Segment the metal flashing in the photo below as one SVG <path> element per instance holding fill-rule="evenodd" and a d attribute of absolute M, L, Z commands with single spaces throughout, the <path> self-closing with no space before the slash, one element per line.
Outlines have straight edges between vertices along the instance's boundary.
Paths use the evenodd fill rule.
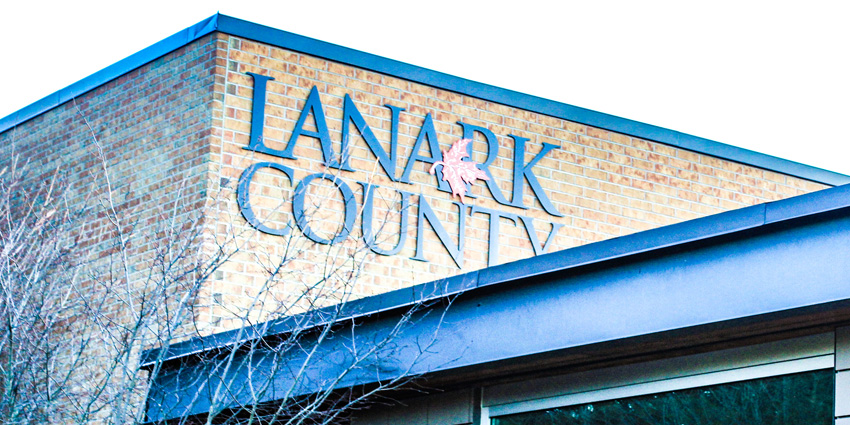
<path fill-rule="evenodd" d="M 342 313 L 338 315 L 340 321 L 368 317 L 381 313 L 402 309 L 418 303 L 475 291 L 480 288 L 508 285 L 569 270 L 645 254 L 651 257 L 663 257 L 669 248 L 685 249 L 687 245 L 707 242 L 713 238 L 740 235 L 747 231 L 783 223 L 788 228 L 814 220 L 828 213 L 845 209 L 850 212 L 850 184 L 788 199 L 753 206 L 680 223 L 513 262 L 352 301 L 343 307 Z M 150 366 L 156 361 L 170 360 L 237 343 L 250 338 L 290 332 L 299 319 L 287 318 L 266 324 L 267 335 L 256 335 L 255 328 L 233 330 L 203 338 L 197 338 L 172 345 L 164 353 L 159 349 L 147 350 L 142 357 L 142 367 Z M 324 309 L 329 311 L 340 307 L 332 306 Z"/>
<path fill-rule="evenodd" d="M 702 138 L 656 126 L 469 80 L 341 46 L 223 15 L 216 14 L 147 48 L 7 116 L 0 119 L 0 133 L 8 130 L 170 52 L 212 32 L 217 31 L 324 58 L 447 90 L 518 108 L 673 146 L 764 169 L 834 186 L 850 183 L 850 176 Z"/>
<path fill-rule="evenodd" d="M 138 52 L 39 100 L 7 116 L 0 119 L 0 134 L 18 125 L 38 116 L 117 78 L 194 41 L 206 35 L 216 31 L 219 15 L 214 15 L 194 25 L 176 33 Z"/>
<path fill-rule="evenodd" d="M 742 209 L 607 241 L 536 257 L 358 301 L 348 313 L 358 315 L 359 345 L 396 323 L 393 310 L 405 307 L 409 301 L 451 295 L 453 291 L 463 291 L 441 319 L 439 314 L 426 314 L 409 325 L 394 344 L 394 356 L 370 369 L 347 375 L 339 388 L 372 383 L 382 368 L 412 362 L 409 374 L 449 374 L 540 358 L 602 344 L 743 323 L 749 321 L 764 326 L 759 320 L 788 319 L 785 326 L 806 326 L 805 315 L 819 311 L 848 312 L 850 265 L 846 260 L 850 242 L 850 185 L 791 199 Z M 151 421 L 168 419 L 169 412 L 203 413 L 205 406 L 188 404 L 175 394 L 195 394 L 199 389 L 185 384 L 190 378 L 207 372 L 203 362 L 179 361 L 183 368 L 163 368 L 168 371 L 153 380 L 149 406 L 165 406 L 147 411 Z M 269 366 L 247 358 L 238 360 L 239 367 L 227 373 L 236 388 L 251 387 L 289 388 L 288 377 L 249 373 Z M 325 375 L 334 376 L 346 367 L 333 358 L 309 374 L 310 383 Z M 423 358 L 403 347 L 417 347 L 418 338 L 440 328 Z M 347 338 L 319 346 L 322 359 L 344 349 Z M 207 343 L 202 339 L 174 345 L 186 355 Z M 162 360 L 180 353 L 152 351 L 144 353 L 149 366 L 151 353 Z M 308 395 L 313 388 L 306 385 L 297 389 Z M 287 332 L 283 321 L 272 328 Z M 367 308 L 376 308 L 375 315 L 369 316 Z"/>

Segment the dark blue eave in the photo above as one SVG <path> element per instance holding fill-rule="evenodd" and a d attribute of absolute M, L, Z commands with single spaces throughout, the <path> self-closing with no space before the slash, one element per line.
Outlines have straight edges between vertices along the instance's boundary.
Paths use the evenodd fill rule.
<path fill-rule="evenodd" d="M 385 293 L 349 302 L 335 318 L 340 322 L 359 317 L 369 317 L 376 314 L 404 309 L 414 304 L 452 296 L 462 293 L 468 295 L 485 288 L 508 287 L 512 284 L 593 265 L 645 255 L 663 257 L 666 252 L 721 237 L 744 237 L 745 232 L 780 225 L 787 227 L 797 226 L 836 211 L 843 211 L 850 217 L 850 184 L 783 200 L 753 206 L 586 245 L 487 268 L 481 270 Z M 185 341 L 169 346 L 166 354 L 155 348 L 142 354 L 141 367 L 147 367 L 158 361 L 167 361 L 208 351 L 258 336 L 249 327 Z M 267 329 L 266 335 L 285 334 L 293 329 L 293 323 L 300 322 L 295 318 L 288 318 L 256 327 Z"/>
<path fill-rule="evenodd" d="M 152 61 L 215 31 L 218 24 L 219 14 L 206 19 L 103 69 L 33 103 L 5 117 L 0 120 L 0 133 L 10 129 L 57 107 Z"/>
<path fill-rule="evenodd" d="M 6 131 L 170 52 L 215 31 L 221 32 L 312 55 L 466 95 L 627 135 L 653 141 L 744 164 L 833 186 L 850 183 L 850 176 L 845 175 L 671 130 L 664 128 L 484 84 L 314 39 L 223 15 L 216 14 L 145 49 L 9 115 L 0 120 L 0 132 Z"/>
<path fill-rule="evenodd" d="M 727 324 L 751 321 L 765 333 L 778 330 L 763 327 L 773 318 L 791 318 L 782 327 L 829 325 L 835 322 L 805 321 L 805 314 L 823 309 L 845 318 L 850 314 L 850 184 L 786 200 L 756 206 L 523 260 L 349 303 L 349 316 L 340 320 L 343 327 L 354 316 L 370 316 L 357 321 L 358 332 L 343 330 L 338 338 L 316 346 L 319 353 L 310 362 L 304 385 L 293 383 L 286 373 L 252 373 L 272 369 L 261 349 L 232 362 L 239 366 L 222 375 L 204 362 L 174 362 L 152 380 L 147 413 L 150 421 L 169 419 L 176 413 L 201 414 L 210 407 L 189 396 L 203 390 L 208 379 L 229 381 L 232 388 L 271 388 L 270 395 L 259 402 L 273 402 L 277 394 L 310 394 L 327 376 L 346 376 L 335 388 L 368 385 L 397 373 L 411 375 L 464 373 L 506 363 L 525 364 L 530 360 L 586 347 L 714 327 L 729 336 Z M 390 349 L 374 361 L 348 371 L 345 354 L 347 347 L 366 345 L 394 326 L 406 306 L 416 301 L 460 294 L 448 310 L 435 303 L 432 308 L 444 310 L 444 320 L 439 313 L 422 315 L 396 336 Z M 143 354 L 143 367 L 150 366 L 150 356 L 160 354 L 159 361 L 187 356 L 227 342 L 224 334 L 174 345 L 171 352 L 149 351 Z M 234 394 L 233 403 L 257 402 L 242 392 Z M 285 320 L 272 325 L 271 332 L 287 332 Z M 424 354 L 421 350 L 423 335 L 434 335 Z M 297 349 L 286 364 L 300 366 Z"/>

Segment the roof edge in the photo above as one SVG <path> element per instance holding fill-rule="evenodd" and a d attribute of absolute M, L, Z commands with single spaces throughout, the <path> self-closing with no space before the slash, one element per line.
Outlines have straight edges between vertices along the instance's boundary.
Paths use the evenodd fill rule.
<path fill-rule="evenodd" d="M 512 262 L 352 301 L 343 306 L 336 305 L 319 310 L 331 311 L 337 309 L 336 321 L 350 320 L 409 307 L 413 305 L 459 294 L 463 292 L 512 282 L 658 251 L 724 236 L 743 233 L 749 230 L 784 222 L 802 223 L 801 219 L 811 218 L 838 210 L 850 208 L 850 184 L 808 194 L 704 217 L 616 238 Z M 141 367 L 148 367 L 159 361 L 168 361 L 240 343 L 253 338 L 289 332 L 294 324 L 300 322 L 295 318 L 286 318 L 249 328 L 236 329 L 204 337 L 199 337 L 171 345 L 164 352 L 158 347 L 142 353 Z M 254 329 L 263 327 L 268 332 L 259 336 Z"/>
<path fill-rule="evenodd" d="M 216 14 L 170 36 L 74 83 L 47 96 L 7 116 L 0 119 L 0 133 L 10 130 L 23 123 L 55 108 L 69 101 L 101 86 L 152 61 L 217 30 L 220 15 Z"/>
<path fill-rule="evenodd" d="M 522 109 L 669 145 L 776 172 L 834 186 L 850 183 L 849 176 L 777 157 L 672 130 L 608 114 L 470 80 L 311 38 L 227 16 L 222 14 L 220 22 L 220 31 L 245 38 L 382 73 L 439 88 Z"/>
<path fill-rule="evenodd" d="M 644 139 L 828 185 L 836 186 L 850 183 L 850 176 L 660 127 L 473 81 L 360 51 L 224 15 L 216 14 L 120 61 L 0 119 L 0 132 L 6 131 L 170 52 L 214 31 L 218 31 L 301 52 L 447 90 L 518 108 Z"/>

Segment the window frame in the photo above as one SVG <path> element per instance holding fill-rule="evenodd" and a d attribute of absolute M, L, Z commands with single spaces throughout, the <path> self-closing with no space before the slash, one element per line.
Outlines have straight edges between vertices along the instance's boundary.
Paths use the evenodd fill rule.
<path fill-rule="evenodd" d="M 835 340 L 833 332 L 802 337 L 652 361 L 585 371 L 487 387 L 483 388 L 481 413 L 479 425 L 491 424 L 491 418 L 514 414 L 645 395 L 810 371 L 835 368 Z"/>

